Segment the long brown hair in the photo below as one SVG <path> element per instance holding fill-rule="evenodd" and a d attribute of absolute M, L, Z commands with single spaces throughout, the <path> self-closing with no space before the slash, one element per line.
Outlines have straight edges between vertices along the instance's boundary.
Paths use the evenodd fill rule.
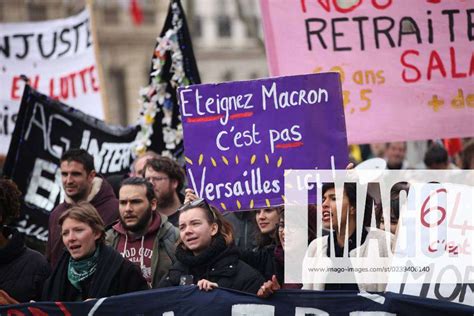
<path fill-rule="evenodd" d="M 284 206 L 278 206 L 276 207 L 264 208 L 256 210 L 255 213 L 254 220 L 257 226 L 257 230 L 255 234 L 256 241 L 257 245 L 257 248 L 262 248 L 269 245 L 274 244 L 278 241 L 279 237 L 278 236 L 278 228 L 276 227 L 270 232 L 266 234 L 261 233 L 260 229 L 258 228 L 258 224 L 256 219 L 260 210 L 270 209 L 275 210 L 278 214 L 279 217 L 283 211 L 284 213 Z"/>

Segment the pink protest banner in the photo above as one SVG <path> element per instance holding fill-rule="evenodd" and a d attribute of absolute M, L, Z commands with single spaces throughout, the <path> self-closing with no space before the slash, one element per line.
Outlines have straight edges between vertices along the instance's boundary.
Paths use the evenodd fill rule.
<path fill-rule="evenodd" d="M 336 71 L 341 73 L 348 140 L 350 144 L 474 136 L 474 0 L 443 1 L 439 0 L 361 0 L 345 1 L 346 6 L 339 5 L 337 0 L 303 0 L 297 1 L 261 0 L 266 49 L 271 75 L 276 76 Z"/>

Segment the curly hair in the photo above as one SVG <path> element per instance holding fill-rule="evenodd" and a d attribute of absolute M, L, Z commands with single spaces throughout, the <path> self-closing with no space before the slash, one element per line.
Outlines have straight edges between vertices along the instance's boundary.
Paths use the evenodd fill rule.
<path fill-rule="evenodd" d="M 22 194 L 15 183 L 11 180 L 7 179 L 0 179 L 0 225 L 4 225 L 8 224 L 11 220 L 16 218 L 20 215 L 21 197 Z"/>
<path fill-rule="evenodd" d="M 167 157 L 161 157 L 157 158 L 153 158 L 148 160 L 145 165 L 143 169 L 143 177 L 146 169 L 150 168 L 157 172 L 162 172 L 166 174 L 169 178 L 177 181 L 178 185 L 175 192 L 180 192 L 184 186 L 185 178 L 185 173 L 183 168 L 175 161 Z"/>

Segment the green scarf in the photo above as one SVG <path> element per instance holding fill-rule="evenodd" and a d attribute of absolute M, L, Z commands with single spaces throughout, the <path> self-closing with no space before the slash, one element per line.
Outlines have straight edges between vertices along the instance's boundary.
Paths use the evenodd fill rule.
<path fill-rule="evenodd" d="M 99 257 L 99 247 L 97 247 L 93 255 L 90 257 L 80 260 L 75 260 L 71 257 L 69 258 L 68 271 L 68 278 L 70 282 L 76 289 L 81 290 L 80 282 L 86 279 L 95 273 L 97 269 L 97 265 Z"/>

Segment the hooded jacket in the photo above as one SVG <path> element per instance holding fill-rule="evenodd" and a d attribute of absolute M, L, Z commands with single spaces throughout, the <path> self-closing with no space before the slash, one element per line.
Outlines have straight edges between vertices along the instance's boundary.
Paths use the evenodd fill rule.
<path fill-rule="evenodd" d="M 179 233 L 178 229 L 168 222 L 167 217 L 156 212 L 155 213 L 154 219 L 145 234 L 142 238 L 141 242 L 146 244 L 147 240 L 153 239 L 153 250 L 151 258 L 151 284 L 152 288 L 157 288 L 160 281 L 168 272 L 169 269 L 173 264 L 176 261 L 175 254 L 176 243 L 179 237 Z M 106 244 L 120 252 L 125 249 L 118 249 L 119 244 L 130 243 L 130 237 L 128 237 L 125 230 L 119 221 L 106 231 Z"/>
<path fill-rule="evenodd" d="M 40 299 L 43 285 L 50 273 L 50 266 L 44 257 L 39 253 L 26 247 L 24 243 L 23 235 L 13 229 L 3 228 L 3 232 L 6 236 L 10 235 L 8 243 L 2 248 L 0 248 L 0 288 L 10 295 L 13 298 L 21 303 Z"/>
<path fill-rule="evenodd" d="M 97 210 L 104 222 L 105 226 L 109 225 L 118 219 L 118 200 L 115 195 L 111 186 L 107 181 L 99 177 L 95 177 L 92 183 L 92 189 L 86 200 L 88 202 L 92 204 Z M 69 197 L 65 196 L 65 201 L 54 208 L 49 217 L 48 230 L 48 240 L 46 250 L 46 256 L 53 269 L 64 251 L 64 247 L 60 235 L 60 228 L 58 223 L 59 217 L 75 203 Z"/>

